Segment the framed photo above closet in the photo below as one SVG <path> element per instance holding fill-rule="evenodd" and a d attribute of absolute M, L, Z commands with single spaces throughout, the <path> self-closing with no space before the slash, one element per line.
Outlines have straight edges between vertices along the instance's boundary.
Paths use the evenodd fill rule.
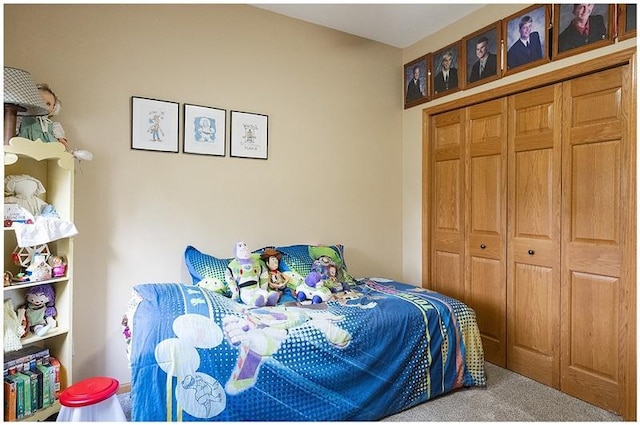
<path fill-rule="evenodd" d="M 554 20 L 552 33 L 553 37 L 553 52 L 552 59 L 559 59 L 594 49 L 614 43 L 613 32 L 615 20 L 615 4 L 555 4 L 554 9 Z"/>
<path fill-rule="evenodd" d="M 463 56 L 466 65 L 464 69 L 465 79 L 464 88 L 471 88 L 500 78 L 502 66 L 501 31 L 501 21 L 498 21 L 493 24 L 486 27 L 467 36 L 462 40 Z"/>
<path fill-rule="evenodd" d="M 637 14 L 637 4 L 618 4 L 618 40 L 624 40 L 635 37 L 637 32 L 636 26 Z"/>
<path fill-rule="evenodd" d="M 502 21 L 502 30 L 505 43 L 505 61 L 506 65 L 503 70 L 503 75 L 508 75 L 546 63 L 550 62 L 549 49 L 548 30 L 550 26 L 550 19 L 551 5 L 536 4 L 508 17 Z"/>
<path fill-rule="evenodd" d="M 429 82 L 429 74 L 430 54 L 427 54 L 404 65 L 404 109 L 412 107 L 426 102 L 430 100 L 429 95 L 430 91 L 428 86 Z"/>
<path fill-rule="evenodd" d="M 461 42 L 456 42 L 436 52 L 431 55 L 432 60 L 430 68 L 432 70 L 431 75 L 431 80 L 430 85 L 432 89 L 431 94 L 433 98 L 439 97 L 461 90 L 463 80 L 459 76 L 459 70 L 464 67 L 464 59 L 461 54 Z"/>

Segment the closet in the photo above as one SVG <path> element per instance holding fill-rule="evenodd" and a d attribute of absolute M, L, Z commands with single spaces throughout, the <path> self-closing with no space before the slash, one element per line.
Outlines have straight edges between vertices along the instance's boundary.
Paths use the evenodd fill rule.
<path fill-rule="evenodd" d="M 457 102 L 424 111 L 424 226 L 428 226 L 424 236 L 425 280 L 430 288 L 462 300 L 476 311 L 486 360 L 635 421 L 636 386 L 635 343 L 636 301 L 635 253 L 636 207 L 635 89 L 634 58 L 627 63 L 566 71 L 563 78 L 539 77 L 537 87 L 529 89 L 520 84 L 505 88 L 499 97 Z"/>

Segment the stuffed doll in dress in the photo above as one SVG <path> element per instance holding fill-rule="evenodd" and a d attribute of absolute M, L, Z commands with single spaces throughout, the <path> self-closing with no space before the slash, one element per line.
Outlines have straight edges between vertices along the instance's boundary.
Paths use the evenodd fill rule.
<path fill-rule="evenodd" d="M 237 242 L 234 248 L 234 253 L 235 257 L 229 264 L 224 276 L 231 291 L 231 298 L 236 301 L 239 300 L 245 304 L 252 306 L 262 307 L 266 305 L 271 306 L 276 305 L 280 295 L 277 291 L 268 291 L 268 272 L 261 262 L 258 256 L 252 255 L 245 242 Z"/>
<path fill-rule="evenodd" d="M 44 194 L 46 190 L 39 180 L 26 174 L 20 175 L 8 175 L 5 179 L 5 193 L 4 204 L 16 204 L 30 212 L 34 216 L 41 215 L 44 207 L 48 205 L 45 201 L 39 198 L 39 195 Z"/>
<path fill-rule="evenodd" d="M 260 257 L 265 263 L 268 269 L 268 287 L 272 290 L 278 292 L 280 298 L 291 281 L 291 277 L 279 271 L 279 265 L 282 258 L 282 253 L 273 248 L 266 248 L 260 256 Z"/>
<path fill-rule="evenodd" d="M 53 288 L 47 284 L 30 287 L 25 294 L 26 304 L 19 309 L 18 316 L 22 314 L 19 310 L 24 310 L 28 325 L 31 332 L 38 336 L 43 336 L 52 328 L 56 326 L 56 322 L 55 317 L 57 312 L 54 306 L 55 302 L 55 294 Z"/>

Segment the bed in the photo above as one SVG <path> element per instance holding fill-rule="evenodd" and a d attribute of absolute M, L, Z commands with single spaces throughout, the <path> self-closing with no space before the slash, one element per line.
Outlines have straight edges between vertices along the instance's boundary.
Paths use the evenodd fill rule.
<path fill-rule="evenodd" d="M 187 247 L 185 259 L 194 283 L 148 283 L 136 285 L 129 310 L 132 421 L 361 421 L 378 420 L 459 388 L 485 386 L 484 357 L 474 311 L 461 302 L 438 293 L 404 283 L 378 278 L 350 279 L 349 290 L 337 293 L 328 301 L 318 304 L 305 304 L 286 298 L 274 307 L 249 307 L 198 284 L 204 277 L 219 277 L 224 261 Z M 308 261 L 304 257 L 305 245 L 277 248 L 288 253 L 281 265 L 284 271 L 304 276 Z"/>

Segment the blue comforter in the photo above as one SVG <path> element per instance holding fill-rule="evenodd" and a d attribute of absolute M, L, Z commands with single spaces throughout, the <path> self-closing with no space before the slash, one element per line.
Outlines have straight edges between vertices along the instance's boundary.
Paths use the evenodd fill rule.
<path fill-rule="evenodd" d="M 251 308 L 197 286 L 174 283 L 136 285 L 137 305 L 131 322 L 132 421 L 298 421 L 377 420 L 463 386 L 485 386 L 483 351 L 474 312 L 463 303 L 437 293 L 394 281 L 363 279 L 351 290 L 323 304 L 304 306 L 294 302 L 273 307 Z"/>

